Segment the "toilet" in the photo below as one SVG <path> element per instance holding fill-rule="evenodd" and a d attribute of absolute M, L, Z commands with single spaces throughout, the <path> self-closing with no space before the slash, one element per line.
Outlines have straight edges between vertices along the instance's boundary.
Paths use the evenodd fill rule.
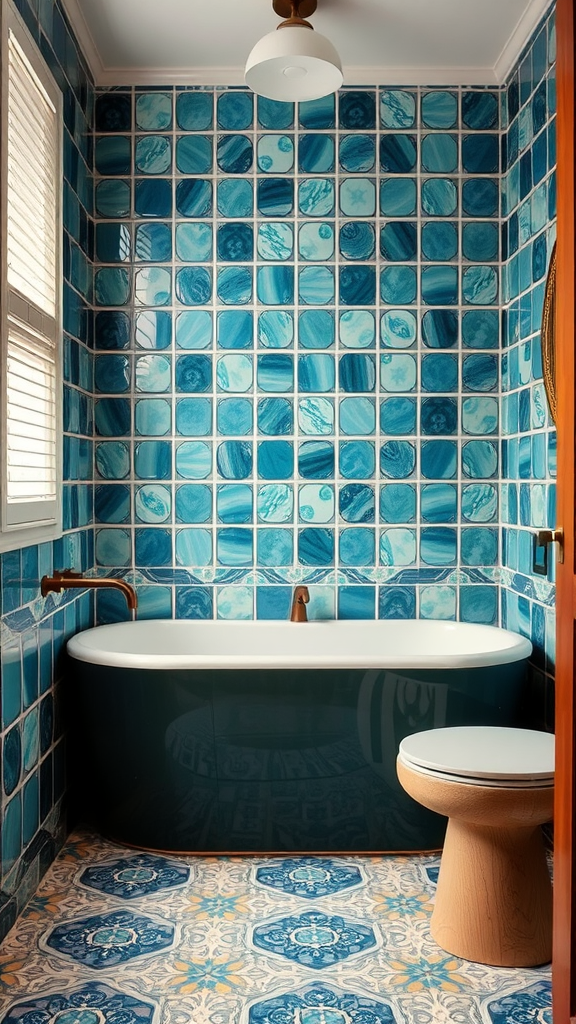
<path fill-rule="evenodd" d="M 402 787 L 414 800 L 449 819 L 440 867 L 435 905 L 431 920 L 431 934 L 440 947 L 459 957 L 484 964 L 511 967 L 527 967 L 547 963 L 552 957 L 552 888 L 540 826 L 553 818 L 554 736 L 547 733 L 516 728 L 468 726 L 434 729 L 410 735 L 401 741 L 397 761 L 397 774 Z"/>

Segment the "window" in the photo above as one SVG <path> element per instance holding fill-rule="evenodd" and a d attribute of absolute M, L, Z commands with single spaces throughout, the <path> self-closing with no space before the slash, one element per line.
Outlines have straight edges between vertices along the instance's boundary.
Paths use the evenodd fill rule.
<path fill-rule="evenodd" d="M 58 537 L 61 532 L 61 317 L 61 94 L 20 18 L 10 3 L 2 3 L 2 148 L 0 169 L 1 199 L 1 310 L 0 411 L 1 418 L 0 551 Z"/>

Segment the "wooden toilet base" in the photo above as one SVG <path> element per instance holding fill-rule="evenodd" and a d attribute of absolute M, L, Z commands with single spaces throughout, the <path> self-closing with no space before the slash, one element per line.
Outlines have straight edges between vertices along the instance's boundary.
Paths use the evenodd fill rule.
<path fill-rule="evenodd" d="M 552 888 L 540 826 L 552 817 L 554 789 L 515 789 L 493 788 L 443 780 L 421 774 L 397 762 L 398 777 L 404 789 L 418 802 L 449 817 L 438 882 L 435 906 L 431 921 L 431 934 L 439 946 L 456 956 L 476 962 L 505 967 L 535 966 L 550 961 L 552 951 Z"/>

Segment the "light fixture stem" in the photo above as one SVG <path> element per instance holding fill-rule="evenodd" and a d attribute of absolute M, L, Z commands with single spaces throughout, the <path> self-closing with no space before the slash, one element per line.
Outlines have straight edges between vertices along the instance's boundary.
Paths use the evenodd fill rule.
<path fill-rule="evenodd" d="M 313 30 L 313 26 L 306 20 L 299 16 L 299 12 L 300 0 L 290 0 L 291 12 L 290 17 L 280 23 L 277 27 L 277 29 L 288 27 L 304 27 Z"/>

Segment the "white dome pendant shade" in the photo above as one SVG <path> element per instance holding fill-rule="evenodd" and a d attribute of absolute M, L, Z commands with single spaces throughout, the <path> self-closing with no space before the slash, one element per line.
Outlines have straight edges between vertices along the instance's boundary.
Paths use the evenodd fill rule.
<path fill-rule="evenodd" d="M 316 7 L 316 0 L 273 0 L 274 10 L 281 15 L 290 12 L 290 16 L 273 31 L 259 40 L 253 48 L 246 63 L 245 76 L 246 84 L 257 94 L 274 100 L 287 101 L 303 101 L 323 97 L 339 89 L 343 81 L 342 69 L 338 53 L 327 38 L 314 31 L 313 27 L 299 15 L 299 8 L 303 7 L 306 14 L 312 13 Z"/>

